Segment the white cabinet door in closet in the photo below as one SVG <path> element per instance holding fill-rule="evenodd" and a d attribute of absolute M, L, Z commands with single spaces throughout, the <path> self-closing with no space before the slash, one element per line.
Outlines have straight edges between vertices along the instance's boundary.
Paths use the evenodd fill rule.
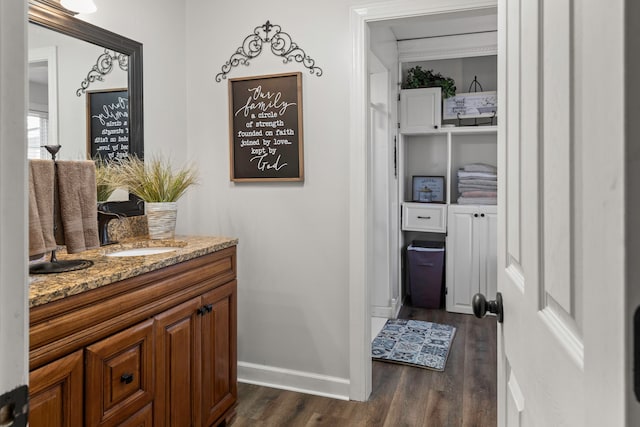
<path fill-rule="evenodd" d="M 495 299 L 496 291 L 497 269 L 497 208 L 493 206 L 473 206 L 451 205 L 448 211 L 448 231 L 446 251 L 446 284 L 447 288 L 446 305 L 446 311 L 473 314 L 471 303 L 474 294 L 481 292 L 489 299 Z"/>
<path fill-rule="evenodd" d="M 403 133 L 418 133 L 429 132 L 440 128 L 442 115 L 441 110 L 442 106 L 441 95 L 441 88 L 431 88 L 411 89 L 401 90 L 400 99 L 400 131 Z"/>

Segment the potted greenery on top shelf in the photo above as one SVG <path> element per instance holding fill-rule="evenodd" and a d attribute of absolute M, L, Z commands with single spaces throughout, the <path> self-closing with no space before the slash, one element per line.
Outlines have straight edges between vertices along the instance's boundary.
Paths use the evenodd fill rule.
<path fill-rule="evenodd" d="M 456 90 L 455 81 L 449 77 L 445 77 L 440 73 L 436 73 L 432 70 L 425 70 L 419 65 L 409 69 L 405 84 L 403 85 L 403 89 L 407 89 L 433 87 L 442 87 L 442 94 L 443 98 L 447 98 L 455 96 Z"/>

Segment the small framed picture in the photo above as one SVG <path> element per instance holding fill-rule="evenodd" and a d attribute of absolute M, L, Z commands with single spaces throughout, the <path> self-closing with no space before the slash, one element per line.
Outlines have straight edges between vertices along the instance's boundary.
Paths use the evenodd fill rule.
<path fill-rule="evenodd" d="M 414 202 L 433 203 L 445 203 L 445 180 L 444 176 L 412 176 L 412 198 Z"/>

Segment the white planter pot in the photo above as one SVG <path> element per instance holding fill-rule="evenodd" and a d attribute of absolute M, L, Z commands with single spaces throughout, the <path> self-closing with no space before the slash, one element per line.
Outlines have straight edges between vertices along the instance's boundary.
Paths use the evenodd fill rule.
<path fill-rule="evenodd" d="M 177 214 L 177 202 L 163 202 L 151 203 L 145 202 L 145 212 L 147 217 L 149 237 L 152 239 L 174 239 Z"/>

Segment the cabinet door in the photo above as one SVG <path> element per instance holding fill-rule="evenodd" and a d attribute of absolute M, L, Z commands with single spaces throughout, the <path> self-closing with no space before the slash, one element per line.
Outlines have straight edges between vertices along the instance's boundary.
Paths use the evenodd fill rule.
<path fill-rule="evenodd" d="M 480 217 L 476 219 L 478 243 L 479 267 L 480 276 L 479 279 L 479 292 L 484 294 L 487 299 L 494 300 L 497 292 L 497 215 L 495 207 L 483 207 L 478 210 Z"/>
<path fill-rule="evenodd" d="M 400 100 L 401 104 L 400 119 L 400 128 L 402 133 L 416 133 L 432 131 L 439 128 L 441 123 L 441 87 L 433 88 L 411 89 L 401 91 Z"/>
<path fill-rule="evenodd" d="M 30 373 L 30 396 L 29 425 L 33 427 L 70 427 L 81 426 L 83 422 L 83 350 L 78 351 L 35 370 Z"/>
<path fill-rule="evenodd" d="M 202 381 L 203 425 L 210 426 L 237 402 L 236 326 L 236 280 L 218 288 L 204 295 L 203 300 L 204 306 L 208 309 L 208 313 L 202 316 Z"/>
<path fill-rule="evenodd" d="M 152 404 L 150 403 L 142 409 L 137 412 L 122 423 L 117 426 L 119 427 L 153 427 L 153 417 Z"/>
<path fill-rule="evenodd" d="M 134 414 L 153 400 L 154 393 L 153 386 L 153 318 L 102 340 L 86 348 L 86 409 L 85 418 L 88 426 L 112 426 L 117 425 Z"/>
<path fill-rule="evenodd" d="M 201 298 L 197 297 L 188 301 L 155 317 L 156 363 L 156 398 L 154 402 L 154 425 L 158 427 L 167 426 L 200 426 L 200 407 L 199 390 L 201 379 L 199 362 L 200 344 L 199 339 Z"/>
<path fill-rule="evenodd" d="M 471 298 L 479 289 L 479 273 L 478 240 L 474 238 L 475 228 L 475 208 L 455 206 L 450 206 L 448 217 L 448 232 L 446 250 L 446 285 L 447 289 L 446 302 L 446 311 L 472 314 Z"/>

